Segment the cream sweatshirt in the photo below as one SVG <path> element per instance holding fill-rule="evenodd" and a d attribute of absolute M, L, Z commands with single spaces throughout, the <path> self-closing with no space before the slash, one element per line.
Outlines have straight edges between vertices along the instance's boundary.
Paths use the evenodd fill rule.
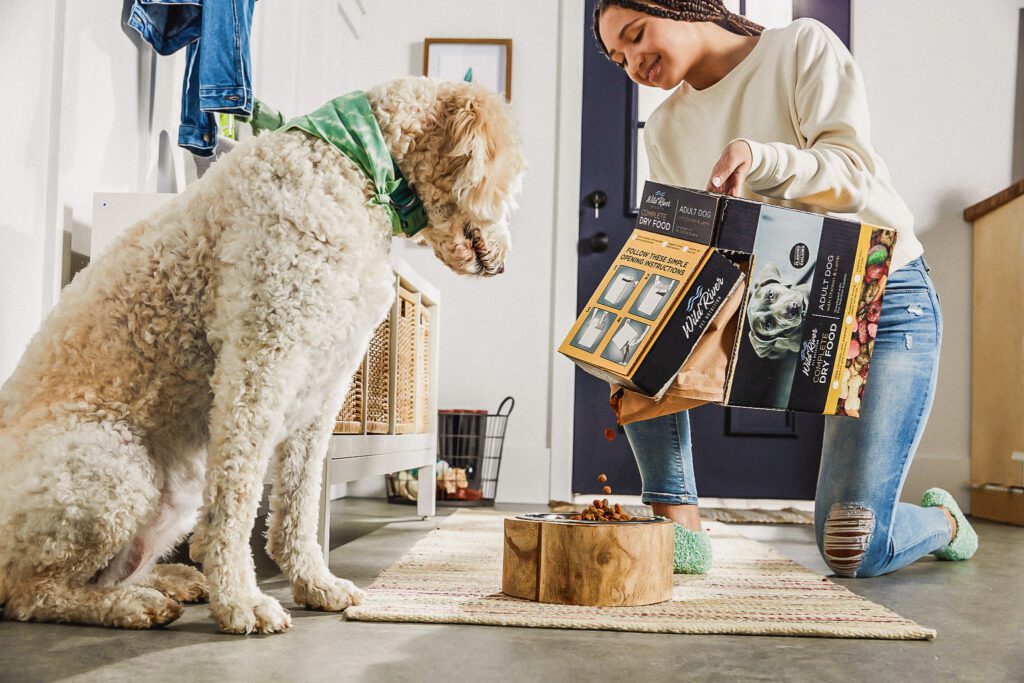
<path fill-rule="evenodd" d="M 897 229 L 899 235 L 890 268 L 896 270 L 924 252 L 914 233 L 913 215 L 893 187 L 888 168 L 871 144 L 869 115 L 862 76 L 849 51 L 832 31 L 813 19 L 799 19 L 784 28 L 765 30 L 748 56 L 716 84 L 698 91 L 684 82 L 654 111 L 645 125 L 644 134 L 652 180 L 704 190 L 714 165 L 729 142 L 740 138 L 751 146 L 753 162 L 743 195 L 748 198 Z"/>

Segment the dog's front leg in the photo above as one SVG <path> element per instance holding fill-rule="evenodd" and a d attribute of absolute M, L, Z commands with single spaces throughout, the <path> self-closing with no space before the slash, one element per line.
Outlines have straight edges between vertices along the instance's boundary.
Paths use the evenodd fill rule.
<path fill-rule="evenodd" d="M 204 503 L 205 514 L 201 553 L 204 573 L 210 584 L 210 612 L 222 631 L 233 633 L 271 633 L 283 631 L 290 626 L 290 617 L 277 600 L 259 591 L 250 544 L 251 534 L 263 488 L 264 473 L 280 431 L 284 409 L 294 392 L 289 391 L 289 364 L 269 345 L 243 350 L 233 345 L 222 352 L 214 379 L 214 398 L 210 421 L 210 442 Z"/>
<path fill-rule="evenodd" d="M 325 560 L 317 535 L 320 490 L 322 485 L 323 463 L 335 417 L 333 411 L 294 433 L 278 447 L 272 464 L 273 488 L 270 500 L 270 511 L 267 551 L 290 579 L 295 601 L 316 610 L 340 611 L 352 604 L 360 604 L 365 594 L 351 582 L 332 575 Z"/>

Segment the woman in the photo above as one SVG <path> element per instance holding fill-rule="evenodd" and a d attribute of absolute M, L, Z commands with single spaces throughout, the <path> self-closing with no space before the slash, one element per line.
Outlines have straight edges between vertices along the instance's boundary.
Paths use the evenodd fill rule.
<path fill-rule="evenodd" d="M 815 505 L 815 527 L 819 549 L 828 566 L 840 577 L 865 577 L 889 573 L 929 553 L 951 561 L 971 558 L 978 539 L 949 492 L 930 488 L 918 506 L 899 502 L 900 491 L 922 433 L 935 391 L 942 325 L 939 303 L 913 229 L 913 216 L 892 186 L 887 167 L 870 144 L 867 105 L 861 75 L 848 50 L 831 31 L 816 21 L 802 18 L 781 29 L 767 30 L 728 11 L 720 0 L 600 0 L 594 14 L 594 32 L 602 51 L 640 85 L 674 90 L 645 123 L 645 141 L 653 180 L 825 212 L 898 230 L 872 361 L 871 382 L 859 419 L 827 416 Z M 702 573 L 710 567 L 710 544 L 701 527 L 692 467 L 688 415 L 684 412 L 626 425 L 626 433 L 641 471 L 645 503 L 676 522 L 676 572 Z"/>

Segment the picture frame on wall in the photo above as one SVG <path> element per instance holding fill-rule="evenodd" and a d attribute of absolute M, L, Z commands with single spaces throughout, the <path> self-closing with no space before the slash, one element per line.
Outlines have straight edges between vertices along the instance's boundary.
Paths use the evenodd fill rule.
<path fill-rule="evenodd" d="M 507 102 L 511 100 L 512 54 L 512 39 L 440 38 L 425 38 L 424 45 L 423 74 L 429 77 L 457 81 L 469 80 L 481 84 L 499 94 L 503 94 Z"/>

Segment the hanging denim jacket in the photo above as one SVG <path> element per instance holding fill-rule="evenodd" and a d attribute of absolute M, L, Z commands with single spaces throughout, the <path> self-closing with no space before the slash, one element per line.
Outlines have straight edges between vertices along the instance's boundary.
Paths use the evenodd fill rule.
<path fill-rule="evenodd" d="M 217 142 L 216 112 L 250 116 L 254 101 L 251 87 L 250 38 L 254 0 L 134 0 L 128 22 L 160 55 L 169 55 L 186 46 L 186 66 L 183 84 L 181 114 L 178 144 L 199 156 L 211 156 Z"/>

